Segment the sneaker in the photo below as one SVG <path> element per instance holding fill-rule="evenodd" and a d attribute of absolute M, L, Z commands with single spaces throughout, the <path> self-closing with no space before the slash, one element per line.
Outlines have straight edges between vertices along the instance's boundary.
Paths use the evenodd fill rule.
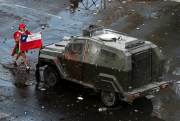
<path fill-rule="evenodd" d="M 30 67 L 28 66 L 26 66 L 26 70 L 29 71 L 30 69 Z"/>
<path fill-rule="evenodd" d="M 20 64 L 15 60 L 14 59 L 14 64 L 15 66 L 19 66 Z"/>

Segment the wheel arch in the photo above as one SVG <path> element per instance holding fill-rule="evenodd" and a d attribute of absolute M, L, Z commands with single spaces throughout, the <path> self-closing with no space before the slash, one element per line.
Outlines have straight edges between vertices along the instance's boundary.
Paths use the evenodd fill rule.
<path fill-rule="evenodd" d="M 54 67 L 54 70 L 55 68 L 61 78 L 63 78 L 67 76 L 67 75 L 62 67 L 62 65 L 60 61 L 59 61 L 57 57 L 53 57 L 49 58 L 41 58 L 38 63 L 37 65 L 39 66 L 36 68 L 41 67 L 48 65 Z"/>
<path fill-rule="evenodd" d="M 123 94 L 123 92 L 124 92 L 122 87 L 120 83 L 118 82 L 117 78 L 113 75 L 102 73 L 100 73 L 96 81 L 95 88 L 98 90 L 105 90 L 120 93 L 118 94 Z"/>

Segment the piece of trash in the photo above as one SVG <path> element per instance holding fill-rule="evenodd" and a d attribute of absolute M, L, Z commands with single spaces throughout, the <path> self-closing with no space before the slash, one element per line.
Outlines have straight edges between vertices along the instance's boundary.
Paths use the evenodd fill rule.
<path fill-rule="evenodd" d="M 141 28 L 136 28 L 138 30 Z"/>
<path fill-rule="evenodd" d="M 79 100 L 83 100 L 84 99 L 80 96 L 76 98 Z"/>
<path fill-rule="evenodd" d="M 0 96 L 0 101 L 6 100 L 5 99 L 5 97 L 4 96 Z"/>
<path fill-rule="evenodd" d="M 123 4 L 127 3 L 127 1 L 122 1 Z"/>
<path fill-rule="evenodd" d="M 26 82 L 25 85 L 30 86 L 34 84 L 31 82 Z"/>
<path fill-rule="evenodd" d="M 113 112 L 109 112 L 110 115 L 113 115 Z"/>
<path fill-rule="evenodd" d="M 44 28 L 45 30 L 45 26 L 41 26 L 42 31 Z"/>
<path fill-rule="evenodd" d="M 149 99 L 156 97 L 153 95 L 147 95 L 146 98 Z"/>
<path fill-rule="evenodd" d="M 43 91 L 47 90 L 44 88 L 39 89 L 42 91 Z"/>
<path fill-rule="evenodd" d="M 135 110 L 136 114 L 138 111 L 139 110 Z"/>
<path fill-rule="evenodd" d="M 44 109 L 44 106 L 42 106 L 42 109 Z"/>
<path fill-rule="evenodd" d="M 107 111 L 107 108 L 99 108 L 98 111 L 100 112 Z"/>
<path fill-rule="evenodd" d="M 73 7 L 74 5 L 75 4 L 71 4 L 69 5 Z"/>
<path fill-rule="evenodd" d="M 151 13 L 150 16 L 152 18 L 159 18 L 160 17 L 159 13 Z"/>
<path fill-rule="evenodd" d="M 96 15 L 98 13 L 95 12 L 92 14 Z"/>
<path fill-rule="evenodd" d="M 75 24 L 71 23 L 70 26 L 73 26 Z"/>
<path fill-rule="evenodd" d="M 98 20 L 98 23 L 102 21 L 100 20 Z"/>

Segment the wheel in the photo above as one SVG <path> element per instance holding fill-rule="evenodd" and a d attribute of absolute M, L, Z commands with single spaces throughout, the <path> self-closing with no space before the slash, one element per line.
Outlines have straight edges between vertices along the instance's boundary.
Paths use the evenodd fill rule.
<path fill-rule="evenodd" d="M 44 70 L 43 76 L 44 74 L 44 78 L 45 84 L 46 82 L 48 86 L 53 87 L 58 85 L 60 78 L 60 77 L 56 69 L 55 69 L 51 66 L 47 66 Z"/>
<path fill-rule="evenodd" d="M 101 93 L 101 99 L 104 104 L 109 107 L 112 107 L 117 106 L 120 101 L 117 93 L 116 92 L 106 91 L 107 90 L 102 90 Z"/>

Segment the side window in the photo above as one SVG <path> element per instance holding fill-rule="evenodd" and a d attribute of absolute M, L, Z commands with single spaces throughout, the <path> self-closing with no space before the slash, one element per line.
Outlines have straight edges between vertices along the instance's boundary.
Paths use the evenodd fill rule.
<path fill-rule="evenodd" d="M 76 53 L 81 54 L 83 50 L 83 43 L 74 43 L 73 46 L 73 51 Z"/>
<path fill-rule="evenodd" d="M 104 49 L 101 49 L 100 51 L 100 55 L 110 59 L 115 60 L 116 56 L 116 53 L 114 53 Z"/>
<path fill-rule="evenodd" d="M 76 53 L 81 54 L 83 50 L 83 43 L 69 43 L 66 47 L 66 51 L 71 52 L 72 52 Z"/>
<path fill-rule="evenodd" d="M 67 52 L 72 52 L 73 48 L 72 43 L 70 43 L 65 47 L 67 48 L 65 48 Z"/>

